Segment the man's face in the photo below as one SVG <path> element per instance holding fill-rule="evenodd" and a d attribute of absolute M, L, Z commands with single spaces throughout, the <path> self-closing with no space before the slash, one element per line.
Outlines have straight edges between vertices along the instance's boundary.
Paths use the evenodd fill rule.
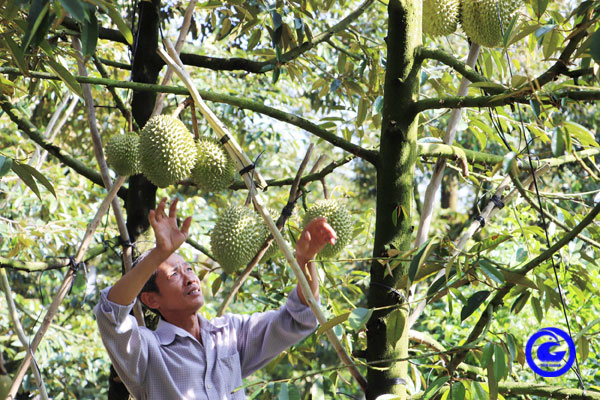
<path fill-rule="evenodd" d="M 195 274 L 192 267 L 184 261 L 182 257 L 176 254 L 172 254 L 168 259 L 159 266 L 157 270 L 156 283 L 160 293 L 153 293 L 157 304 L 156 308 L 164 315 L 181 312 L 186 313 L 196 313 L 200 307 L 204 304 L 204 300 L 200 285 L 200 280 Z"/>

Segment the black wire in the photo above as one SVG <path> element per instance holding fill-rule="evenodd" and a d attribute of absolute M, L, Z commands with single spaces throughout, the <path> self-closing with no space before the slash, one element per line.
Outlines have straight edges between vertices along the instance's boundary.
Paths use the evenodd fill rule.
<path fill-rule="evenodd" d="M 520 126 L 519 124 L 520 134 L 525 140 L 525 145 L 530 171 L 532 176 L 537 199 L 548 249 L 551 245 L 547 228 L 545 215 L 543 212 L 543 206 L 538 187 L 529 146 L 529 140 L 527 140 L 522 111 L 519 103 L 516 103 L 519 116 Z M 572 335 L 571 331 L 562 289 L 558 277 L 557 268 L 554 261 L 554 256 L 550 257 L 555 279 L 559 293 L 563 312 L 569 335 L 572 341 Z M 581 376 L 581 372 L 578 361 L 577 352 L 575 352 L 575 358 L 576 370 L 574 370 L 583 391 L 585 391 L 585 386 Z M 505 46 L 504 50 L 507 61 L 509 72 L 512 80 L 513 75 L 510 57 Z M 504 29 L 502 25 L 502 20 L 500 16 L 500 9 L 497 1 L 495 2 L 502 33 L 504 37 Z"/>

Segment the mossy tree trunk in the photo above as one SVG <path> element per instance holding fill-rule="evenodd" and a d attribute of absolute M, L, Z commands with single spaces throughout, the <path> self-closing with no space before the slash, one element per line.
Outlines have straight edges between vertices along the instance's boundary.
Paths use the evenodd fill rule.
<path fill-rule="evenodd" d="M 391 247 L 401 250 L 409 250 L 412 240 L 411 211 L 416 156 L 417 118 L 411 109 L 418 95 L 419 75 L 419 66 L 415 64 L 415 51 L 421 43 L 421 0 L 390 0 L 388 8 L 388 18 L 387 53 L 382 126 L 380 145 L 380 157 L 377 164 L 377 208 L 374 256 L 387 254 L 386 249 Z M 403 399 L 406 395 L 405 379 L 407 375 L 408 362 L 392 362 L 384 361 L 408 356 L 408 334 L 405 322 L 408 310 L 405 301 L 407 297 L 406 288 L 396 288 L 399 278 L 407 272 L 408 264 L 399 266 L 393 270 L 391 275 L 386 273 L 386 267 L 375 261 L 371 265 L 371 278 L 368 299 L 368 308 L 384 308 L 374 312 L 367 325 L 367 360 L 374 368 L 370 368 L 367 375 L 368 384 L 367 399 L 375 399 L 382 394 L 399 394 Z"/>

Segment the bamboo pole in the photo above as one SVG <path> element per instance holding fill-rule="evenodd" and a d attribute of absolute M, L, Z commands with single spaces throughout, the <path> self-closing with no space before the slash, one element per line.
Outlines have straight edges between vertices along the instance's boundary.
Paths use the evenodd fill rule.
<path fill-rule="evenodd" d="M 101 175 L 104 185 L 108 190 L 112 185 L 112 181 L 102 148 L 102 141 L 97 127 L 96 116 L 91 90 L 89 84 L 81 84 L 88 123 L 93 144 L 94 153 L 100 169 Z M 130 242 L 130 238 L 120 205 L 118 198 L 114 198 L 112 202 L 112 206 L 115 217 L 121 238 L 124 244 L 122 256 L 125 272 L 130 271 L 132 264 L 132 247 Z M 74 50 L 78 53 L 77 61 L 78 67 L 78 71 L 81 76 L 87 77 L 87 71 L 83 59 L 80 42 L 78 38 L 74 37 L 72 42 Z M 139 326 L 145 326 L 142 308 L 140 302 L 136 300 L 133 310 L 134 314 Z"/>
<path fill-rule="evenodd" d="M 186 9 L 183 22 L 180 31 L 178 39 L 175 45 L 175 48 L 178 55 L 180 54 L 186 37 L 189 31 L 194 10 L 197 0 L 191 0 Z M 159 93 L 156 99 L 154 108 L 152 112 L 151 117 L 161 114 L 164 106 L 164 102 L 166 95 L 165 93 Z M 163 79 L 161 85 L 165 86 L 169 84 L 174 72 L 171 66 L 167 66 L 167 70 Z"/>
<path fill-rule="evenodd" d="M 73 265 L 68 271 L 43 320 L 41 325 L 34 338 L 30 346 L 30 352 L 28 352 L 20 365 L 7 395 L 6 400 L 14 400 L 19 387 L 32 360 L 33 356 L 50 325 L 63 299 L 68 293 L 77 273 L 77 269 L 83 258 L 91 242 L 93 234 L 99 225 L 111 202 L 115 197 L 119 189 L 126 179 L 125 177 L 119 177 L 115 184 L 114 184 L 101 204 L 94 218 L 87 228 L 74 259 Z"/>
<path fill-rule="evenodd" d="M 183 65 L 179 59 L 171 43 L 166 38 L 164 42 L 169 54 L 159 47 L 158 52 L 165 62 L 171 66 L 189 90 L 197 106 L 212 127 L 220 137 L 226 136 L 230 139 L 225 143 L 225 147 L 238 167 L 244 168 L 251 163 L 233 137 L 229 133 L 224 125 L 206 105 L 198 93 Z M 317 318 L 320 324 L 325 324 L 327 320 L 314 296 L 306 279 L 292 252 L 266 209 L 263 205 L 252 179 L 245 172 L 242 176 L 256 209 L 261 214 L 274 238 L 290 265 L 302 289 L 309 306 Z M 366 390 L 366 381 L 340 342 L 331 329 L 325 332 L 342 361 L 359 384 L 362 390 Z M 265 182 L 255 169 L 253 175 L 260 182 Z"/>
<path fill-rule="evenodd" d="M 4 269 L 0 269 L 0 286 L 5 293 L 5 297 L 7 302 L 9 314 L 20 342 L 26 350 L 27 354 L 31 352 L 27 337 L 24 331 L 19 318 L 12 295 L 12 291 L 8 279 L 7 275 Z M 36 361 L 30 365 L 31 369 L 39 388 L 40 396 L 43 400 L 48 400 L 48 394 L 41 374 Z M 32 359 L 35 360 L 32 353 Z"/>

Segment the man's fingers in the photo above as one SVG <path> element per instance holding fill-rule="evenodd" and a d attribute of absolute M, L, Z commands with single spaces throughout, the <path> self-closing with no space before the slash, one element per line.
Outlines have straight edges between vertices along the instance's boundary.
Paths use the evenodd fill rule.
<path fill-rule="evenodd" d="M 148 216 L 148 220 L 153 227 L 154 227 L 157 222 L 156 219 L 156 215 L 155 210 L 150 210 Z"/>
<path fill-rule="evenodd" d="M 181 230 L 185 235 L 187 238 L 189 230 L 189 229 L 191 225 L 192 217 L 190 216 L 185 219 L 182 225 Z"/>
<path fill-rule="evenodd" d="M 178 199 L 176 196 L 175 198 L 170 206 L 169 211 L 169 217 L 171 218 L 175 218 L 176 216 L 176 211 L 178 200 Z"/>

